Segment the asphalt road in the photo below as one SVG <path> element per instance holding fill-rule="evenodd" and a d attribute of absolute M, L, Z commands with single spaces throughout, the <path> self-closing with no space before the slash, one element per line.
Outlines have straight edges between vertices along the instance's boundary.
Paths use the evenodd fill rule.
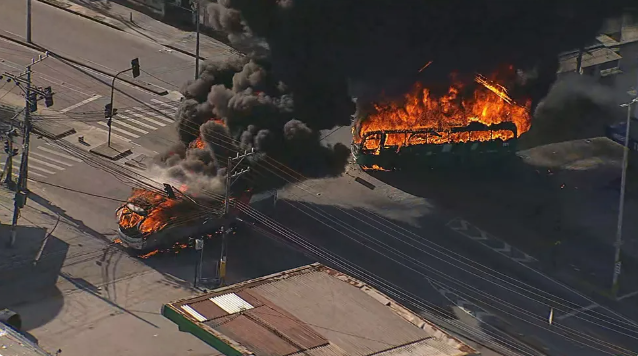
<path fill-rule="evenodd" d="M 147 82 L 158 86 L 175 85 L 192 76 L 192 61 L 190 57 L 179 53 L 165 51 L 162 46 L 139 37 L 110 28 L 95 22 L 39 2 L 32 2 L 32 41 L 59 54 L 64 55 L 113 73 L 117 72 L 130 66 L 131 58 L 139 58 L 142 69 L 153 74 L 156 78 L 151 77 L 143 78 Z M 26 29 L 25 21 L 26 17 L 25 2 L 18 0 L 3 1 L 3 10 L 0 16 L 2 30 L 24 38 Z"/>
<path fill-rule="evenodd" d="M 535 347 L 547 347 L 546 353 L 552 355 L 606 355 L 613 343 L 630 350 L 638 350 L 634 328 L 600 308 L 560 319 L 575 308 L 586 307 L 591 303 L 560 285 L 545 279 L 452 231 L 447 224 L 454 217 L 426 200 L 414 197 L 368 177 L 376 187 L 370 191 L 348 175 L 341 178 L 308 182 L 320 196 L 292 187 L 282 194 L 275 219 L 284 225 L 292 228 L 305 238 L 386 279 L 452 318 L 464 319 L 473 332 L 487 333 L 489 338 L 535 353 L 502 331 L 467 317 L 463 310 L 471 309 L 469 302 L 482 312 L 507 321 L 509 332 L 536 336 Z M 103 246 L 115 237 L 114 211 L 120 203 L 111 199 L 126 199 L 131 187 L 73 155 L 36 139 L 33 146 L 31 177 L 46 183 L 32 182 L 30 187 L 39 201 L 78 225 L 84 233 L 69 238 L 76 244 L 93 246 L 92 259 L 99 262 Z M 33 2 L 33 40 L 57 52 L 112 72 L 129 65 L 131 57 L 139 57 L 143 67 L 156 74 L 139 78 L 155 85 L 174 88 L 192 75 L 191 59 L 178 54 L 163 52 L 161 46 L 103 26 L 37 2 Z M 174 138 L 169 117 L 174 113 L 175 103 L 124 85 L 121 89 L 136 99 L 118 99 L 123 122 L 112 132 L 134 147 L 134 155 L 150 155 L 167 147 Z M 76 136 L 85 135 L 92 146 L 104 141 L 104 131 L 98 120 L 109 88 L 102 80 L 89 78 L 66 64 L 51 60 L 36 68 L 35 82 L 54 86 L 60 98 L 54 109 L 65 110 L 98 95 L 102 97 L 68 110 L 98 118 L 93 122 L 74 123 L 79 133 L 66 139 L 77 144 Z M 231 247 L 229 266 L 229 283 L 295 266 L 310 261 L 288 247 L 270 244 L 267 236 L 247 230 Z M 194 258 L 192 252 L 187 251 L 173 256 L 157 256 L 141 261 L 122 255 L 117 269 L 107 276 L 110 281 L 138 274 L 146 266 L 188 281 L 193 270 Z M 5 0 L 0 18 L 3 30 L 18 34 L 24 33 L 24 2 L 17 0 Z M 0 54 L 2 70 L 13 71 L 34 56 L 33 51 L 3 44 Z M 102 268 L 78 263 L 76 268 L 68 267 L 73 276 L 97 285 L 104 277 Z M 348 130 L 344 129 L 331 136 L 331 140 L 350 143 Z M 217 254 L 214 242 L 207 250 L 207 265 L 209 269 Z M 55 185 L 111 198 L 98 198 L 60 188 Z M 552 326 L 548 325 L 547 319 L 553 307 L 558 318 Z M 161 109 L 165 119 L 150 114 L 148 106 Z M 536 289 L 521 286 L 520 281 L 533 285 Z M 376 212 L 372 217 L 368 211 L 355 211 L 362 208 Z M 584 347 L 581 343 L 590 345 L 601 350 Z M 440 245 L 431 248 L 432 241 Z"/>

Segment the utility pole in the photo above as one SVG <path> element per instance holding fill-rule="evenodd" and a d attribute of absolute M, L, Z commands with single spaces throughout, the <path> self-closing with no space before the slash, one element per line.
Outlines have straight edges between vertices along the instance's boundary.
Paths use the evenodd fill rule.
<path fill-rule="evenodd" d="M 10 238 L 8 242 L 8 247 L 12 247 L 15 243 L 17 232 L 17 224 L 20 214 L 20 209 L 25 206 L 27 195 L 28 161 L 31 125 L 30 113 L 37 111 L 37 106 L 38 96 L 43 97 L 47 107 L 53 105 L 53 93 L 50 87 L 42 88 L 32 87 L 31 82 L 31 67 L 49 57 L 47 51 L 44 56 L 40 55 L 37 60 L 33 59 L 31 64 L 26 67 L 26 71 L 17 76 L 5 72 L 4 75 L 15 82 L 23 91 L 25 95 L 25 99 L 23 145 L 20 169 L 19 174 L 14 201 L 14 210 Z M 24 85 L 24 90 L 21 85 Z"/>
<path fill-rule="evenodd" d="M 110 103 L 105 105 L 105 118 L 109 119 L 107 120 L 108 131 L 107 146 L 111 148 L 111 131 L 112 121 L 113 117 L 117 114 L 117 109 L 113 109 L 114 93 L 114 88 L 115 82 L 119 75 L 132 70 L 133 79 L 140 75 L 140 69 L 139 60 L 140 59 L 136 58 L 131 61 L 131 67 L 118 72 L 112 79 L 110 97 Z"/>
<path fill-rule="evenodd" d="M 199 71 L 200 49 L 200 0 L 194 0 L 192 4 L 192 8 L 193 6 L 196 17 L 195 21 L 196 27 L 196 42 L 195 65 L 195 81 L 199 76 Z"/>
<path fill-rule="evenodd" d="M 628 165 L 629 149 L 630 128 L 631 122 L 631 113 L 632 105 L 638 101 L 638 97 L 627 103 L 620 105 L 627 108 L 626 129 L 623 154 L 621 181 L 618 218 L 617 219 L 617 224 L 615 244 L 614 268 L 612 284 L 612 293 L 615 298 L 619 288 L 618 280 L 621 273 L 622 263 L 620 257 L 622 242 L 622 234 L 624 211 L 624 206 L 626 186 L 626 178 Z"/>
<path fill-rule="evenodd" d="M 237 153 L 235 157 L 229 157 L 227 161 L 227 170 L 225 182 L 224 217 L 223 215 L 224 225 L 222 228 L 222 238 L 220 258 L 217 264 L 217 272 L 216 281 L 217 287 L 223 286 L 226 274 L 227 254 L 228 237 L 234 230 L 229 226 L 231 221 L 230 216 L 230 208 L 231 188 L 232 186 L 240 176 L 250 171 L 250 167 L 235 172 L 235 171 L 246 157 L 248 157 L 254 153 L 254 149 L 250 151 L 247 151 L 242 154 Z"/>
<path fill-rule="evenodd" d="M 27 17 L 26 18 L 26 39 L 27 43 L 32 43 L 31 34 L 31 0 L 27 0 L 26 3 L 26 8 L 27 6 L 26 13 Z"/>

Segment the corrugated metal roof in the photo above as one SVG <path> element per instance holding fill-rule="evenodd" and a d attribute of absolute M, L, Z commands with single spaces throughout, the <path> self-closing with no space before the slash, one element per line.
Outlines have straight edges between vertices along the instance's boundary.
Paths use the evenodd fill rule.
<path fill-rule="evenodd" d="M 50 355 L 16 331 L 0 322 L 0 355 L 11 356 L 50 356 Z"/>
<path fill-rule="evenodd" d="M 323 272 L 310 272 L 250 288 L 252 292 L 256 292 L 307 324 L 332 342 L 340 347 L 350 356 L 365 355 L 419 340 L 431 336 L 424 330 L 417 327 L 394 313 L 391 309 L 352 285 Z"/>
<path fill-rule="evenodd" d="M 210 298 L 210 300 L 222 309 L 228 313 L 232 314 L 247 310 L 255 308 L 252 305 L 234 293 L 229 293 Z"/>
<path fill-rule="evenodd" d="M 283 310 L 274 306 L 265 305 L 248 311 L 244 313 L 254 321 L 269 329 L 277 331 L 281 337 L 286 339 L 291 343 L 297 346 L 301 349 L 308 349 L 328 344 L 328 340 L 314 330 L 298 319 L 291 315 L 286 314 Z"/>
<path fill-rule="evenodd" d="M 182 309 L 185 311 L 192 317 L 196 320 L 200 322 L 203 322 L 207 320 L 206 318 L 197 311 L 193 309 L 190 305 L 182 305 L 181 308 Z"/>
<path fill-rule="evenodd" d="M 329 343 L 329 344 L 312 349 L 295 353 L 287 356 L 349 356 L 345 351 L 341 349 L 336 345 Z"/>
<path fill-rule="evenodd" d="M 208 320 L 210 320 L 229 315 L 229 313 L 224 310 L 214 303 L 209 299 L 204 300 L 200 301 L 187 305 L 189 306 L 200 314 Z"/>
<path fill-rule="evenodd" d="M 256 356 L 277 356 L 286 355 L 300 351 L 300 349 L 286 341 L 274 333 L 251 320 L 247 316 L 239 314 L 215 329 L 234 340 L 239 342 L 244 346 L 251 350 Z"/>
<path fill-rule="evenodd" d="M 433 338 L 430 338 L 378 353 L 374 354 L 374 356 L 457 356 L 466 355 L 466 353 L 459 350 L 458 349 Z"/>

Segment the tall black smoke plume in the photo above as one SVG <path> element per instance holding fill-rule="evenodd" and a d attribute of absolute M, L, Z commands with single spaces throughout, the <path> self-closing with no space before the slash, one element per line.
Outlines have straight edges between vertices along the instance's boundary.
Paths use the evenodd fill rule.
<path fill-rule="evenodd" d="M 201 174 L 212 176 L 223 174 L 224 160 L 231 150 L 254 148 L 259 154 L 251 158 L 255 165 L 265 156 L 272 157 L 308 176 L 338 175 L 343 171 L 349 150 L 341 145 L 330 148 L 320 145 L 319 130 L 348 125 L 355 110 L 351 96 L 364 103 L 381 95 L 404 94 L 415 81 L 422 81 L 436 91 L 438 82 L 447 89 L 450 72 L 465 74 L 490 73 L 506 63 L 525 72 L 528 79 L 526 96 L 531 96 L 535 105 L 544 97 L 555 79 L 560 52 L 585 46 L 596 36 L 605 18 L 620 15 L 626 5 L 632 5 L 635 0 L 593 0 L 586 3 L 574 0 L 526 0 L 512 1 L 478 0 L 417 1 L 405 0 L 219 0 L 208 7 L 212 26 L 229 34 L 229 40 L 249 55 L 223 63 L 206 63 L 198 80 L 188 83 L 182 90 L 185 97 L 178 116 L 181 145 L 160 159 L 173 177 Z M 186 149 L 199 134 L 206 147 Z M 433 64 L 420 73 L 420 68 L 430 60 Z"/>

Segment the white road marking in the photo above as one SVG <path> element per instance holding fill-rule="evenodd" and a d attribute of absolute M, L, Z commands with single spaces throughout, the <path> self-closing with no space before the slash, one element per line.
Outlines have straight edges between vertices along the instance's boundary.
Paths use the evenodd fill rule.
<path fill-rule="evenodd" d="M 37 172 L 33 172 L 29 171 L 28 174 L 28 175 L 32 175 L 41 177 L 46 178 L 46 176 L 38 173 Z M 17 177 L 20 175 L 17 173 L 15 173 L 15 171 L 12 171 L 12 175 Z M 0 167 L 3 167 L 4 169 L 5 163 L 0 163 Z M 14 166 L 13 168 L 14 170 L 18 168 L 19 167 Z M 32 168 L 31 166 L 30 168 Z"/>
<path fill-rule="evenodd" d="M 70 106 L 64 109 L 60 110 L 60 113 L 65 113 L 72 110 L 84 105 L 85 105 L 102 97 L 100 96 L 102 95 L 97 95 L 97 94 L 93 96 L 80 102 Z"/>
<path fill-rule="evenodd" d="M 65 170 L 65 168 L 64 167 L 60 167 L 56 165 L 31 157 L 29 157 L 29 161 L 32 161 L 58 170 Z"/>
<path fill-rule="evenodd" d="M 138 138 L 141 137 L 137 135 L 129 132 L 125 130 L 112 125 L 111 129 L 115 131 L 117 131 L 132 137 L 134 138 Z M 98 122 L 98 124 L 107 128 L 108 131 L 108 127 L 107 123 L 103 122 Z"/>
<path fill-rule="evenodd" d="M 136 117 L 153 123 L 157 125 L 162 127 L 166 126 L 166 124 L 161 122 L 159 122 L 149 118 L 142 115 L 129 110 L 127 110 L 126 113 L 130 114 Z"/>
<path fill-rule="evenodd" d="M 120 120 L 113 120 L 113 124 L 115 124 L 123 126 L 135 131 L 139 132 L 142 134 L 148 134 L 149 132 L 136 127 L 126 123 Z"/>
<path fill-rule="evenodd" d="M 34 155 L 48 160 L 54 162 L 71 167 L 73 166 L 73 164 L 56 159 L 46 156 L 36 152 L 31 151 L 30 154 L 30 155 Z"/>
<path fill-rule="evenodd" d="M 617 298 L 615 299 L 618 301 L 631 297 L 638 295 L 638 291 L 635 291 L 624 295 Z"/>
<path fill-rule="evenodd" d="M 175 121 L 171 119 L 166 117 L 166 116 L 161 115 L 156 112 L 152 110 L 147 110 L 149 111 L 145 111 L 145 113 L 154 117 L 158 119 L 160 119 L 169 123 L 173 123 Z M 165 114 L 170 117 L 175 114 L 175 112 L 171 113 L 164 110 L 156 110 L 158 111 Z"/>
<path fill-rule="evenodd" d="M 570 317 L 574 316 L 578 314 L 595 308 L 600 306 L 597 304 L 593 304 L 579 309 L 577 309 L 563 315 L 556 317 L 554 317 L 554 319 L 559 320 L 563 320 Z"/>
<path fill-rule="evenodd" d="M 145 127 L 150 129 L 155 130 L 158 128 L 142 122 L 128 117 L 123 115 L 119 115 L 120 118 L 126 120 L 126 121 L 134 123 L 139 126 Z"/>
<path fill-rule="evenodd" d="M 609 308 L 596 304 L 593 300 L 582 293 L 571 287 L 554 279 L 533 267 L 527 264 L 522 262 L 520 258 L 512 258 L 512 256 L 506 256 L 508 257 L 522 266 L 552 282 L 576 295 L 593 304 L 599 307 L 622 320 L 635 326 L 638 326 L 637 322 L 622 315 Z M 477 239 L 464 231 L 469 229 L 471 227 L 476 230 L 481 231 L 481 236 L 484 232 L 463 219 L 455 218 L 448 222 L 447 226 L 468 238 L 476 240 Z M 536 261 L 536 259 L 526 254 L 525 257 L 532 261 Z M 491 237 L 492 241 L 504 242 L 495 237 Z M 493 248 L 483 244 L 492 250 Z M 520 251 L 518 252 L 522 253 L 524 252 Z"/>
<path fill-rule="evenodd" d="M 132 143 L 130 139 L 112 133 L 111 136 L 112 138 L 116 138 L 120 140 L 128 143 Z M 97 127 L 94 127 L 94 129 L 99 131 L 104 132 L 105 135 L 108 135 L 108 131 Z"/>
<path fill-rule="evenodd" d="M 176 110 L 177 106 L 170 105 L 169 103 L 155 99 L 151 99 L 152 102 L 165 106 L 171 109 Z"/>
<path fill-rule="evenodd" d="M 55 174 L 56 172 L 45 169 L 37 166 L 29 165 L 29 172 L 33 169 L 46 173 L 51 174 Z"/>
<path fill-rule="evenodd" d="M 40 146 L 39 146 L 36 148 L 46 152 L 57 155 L 64 158 L 80 163 L 83 162 L 82 160 L 72 156 L 50 149 Z"/>

